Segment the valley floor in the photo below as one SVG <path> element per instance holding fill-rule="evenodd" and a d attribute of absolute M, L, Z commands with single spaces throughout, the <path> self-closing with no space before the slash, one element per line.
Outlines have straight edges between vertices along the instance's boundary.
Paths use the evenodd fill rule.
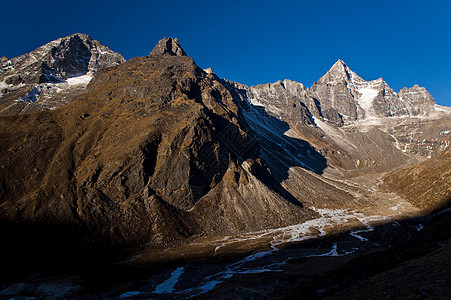
<path fill-rule="evenodd" d="M 446 217 L 450 211 L 430 217 L 421 217 L 421 212 L 399 196 L 386 191 L 376 175 L 365 175 L 336 182 L 341 187 L 346 186 L 373 205 L 342 209 L 309 207 L 319 215 L 315 218 L 297 225 L 234 236 L 209 236 L 199 237 L 184 245 L 163 250 L 143 249 L 125 261 L 110 266 L 53 272 L 36 275 L 24 282 L 6 286 L 1 295 L 15 296 L 19 295 L 38 296 L 43 298 L 74 297 L 97 299 L 112 298 L 199 298 L 248 299 L 271 297 L 306 298 L 340 297 L 347 298 L 359 297 L 364 291 L 373 288 L 383 295 L 384 289 L 383 283 L 395 282 L 396 286 L 402 286 L 407 277 L 405 271 L 414 273 L 430 266 L 439 269 L 425 270 L 441 277 L 446 272 L 436 260 L 445 255 L 450 243 L 446 232 L 440 235 L 436 228 L 440 222 L 448 222 Z M 428 294 L 440 295 L 443 291 L 431 279 L 425 287 L 409 287 L 409 292 L 417 295 Z M 399 281 L 389 281 L 392 276 L 399 276 Z M 425 260 L 428 265 L 421 265 L 421 260 Z M 397 291 L 400 297 L 407 294 Z M 420 256 L 418 260 L 408 260 Z"/>

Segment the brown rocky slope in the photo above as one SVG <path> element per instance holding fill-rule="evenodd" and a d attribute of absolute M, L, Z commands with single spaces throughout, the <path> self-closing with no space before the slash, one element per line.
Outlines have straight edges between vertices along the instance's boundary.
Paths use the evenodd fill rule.
<path fill-rule="evenodd" d="M 416 207 L 427 210 L 435 210 L 451 205 L 451 150 L 448 150 L 436 156 L 421 163 L 396 170 L 384 177 L 384 183 L 398 194 L 404 197 Z"/>
<path fill-rule="evenodd" d="M 204 73 L 190 57 L 163 53 L 133 59 L 117 67 L 98 71 L 89 85 L 87 91 L 59 110 L 0 118 L 0 149 L 3 154 L 0 158 L 0 218 L 10 224 L 43 224 L 51 226 L 67 225 L 82 231 L 86 237 L 119 245 L 129 246 L 148 243 L 159 246 L 169 245 L 193 235 L 243 232 L 298 223 L 313 214 L 298 202 L 285 200 L 283 189 L 273 177 L 260 156 L 259 147 L 228 90 L 214 76 Z"/>

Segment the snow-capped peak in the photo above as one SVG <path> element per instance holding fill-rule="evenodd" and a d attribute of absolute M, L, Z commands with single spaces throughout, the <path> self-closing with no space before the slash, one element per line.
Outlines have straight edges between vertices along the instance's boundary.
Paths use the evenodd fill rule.
<path fill-rule="evenodd" d="M 72 35 L 55 40 L 41 46 L 29 53 L 6 60 L 0 60 L 0 82 L 3 82 L 0 97 L 8 97 L 8 101 L 34 103 L 38 102 L 47 108 L 53 108 L 65 104 L 63 100 L 58 103 L 53 103 L 47 107 L 44 101 L 56 95 L 70 94 L 75 90 L 80 91 L 86 87 L 94 74 L 98 70 L 119 65 L 126 61 L 122 56 L 85 34 L 76 33 Z M 13 107 L 14 103 L 8 107 Z"/>

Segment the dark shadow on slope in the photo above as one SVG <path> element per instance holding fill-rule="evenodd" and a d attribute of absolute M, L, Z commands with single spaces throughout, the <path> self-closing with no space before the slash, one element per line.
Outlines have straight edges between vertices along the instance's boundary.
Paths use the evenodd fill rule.
<path fill-rule="evenodd" d="M 289 136 L 290 126 L 285 122 L 277 118 L 270 115 L 266 112 L 265 108 L 256 106 L 250 105 L 250 109 L 244 113 L 246 120 L 257 136 L 258 141 L 261 146 L 266 160 L 277 168 L 275 171 L 281 175 L 281 179 L 288 179 L 288 170 L 284 170 L 288 167 L 298 166 L 321 175 L 327 166 L 327 159 L 320 153 L 307 141 Z"/>
<path fill-rule="evenodd" d="M 211 116 L 218 128 L 214 133 L 214 143 L 207 144 L 205 149 L 201 152 L 203 163 L 208 162 L 207 170 L 212 173 L 212 177 L 219 175 L 219 179 L 224 175 L 228 167 L 229 155 L 236 158 L 240 164 L 246 161 L 250 163 L 250 172 L 271 189 L 295 205 L 302 206 L 302 203 L 287 191 L 281 184 L 288 176 L 289 167 L 298 166 L 305 166 L 292 156 L 296 155 L 300 156 L 307 153 L 308 146 L 302 141 L 288 137 L 280 139 L 282 144 L 276 144 L 260 135 L 252 125 L 247 122 L 252 130 L 247 132 L 247 136 L 243 136 L 238 126 L 223 119 L 217 116 Z M 215 156 L 214 147 L 215 142 L 219 142 L 221 146 Z M 276 162 L 271 156 L 278 157 Z M 272 118 L 276 120 L 282 123 L 282 121 Z M 271 152 L 266 150 L 271 148 Z M 246 128 L 246 125 L 240 128 Z"/>
<path fill-rule="evenodd" d="M 289 170 L 293 167 L 300 167 L 321 175 L 327 166 L 327 159 L 310 144 L 304 140 L 289 136 L 289 124 L 267 113 L 264 107 L 252 105 L 246 98 L 246 91 L 238 89 L 224 81 L 222 81 L 232 95 L 235 103 L 241 107 L 239 114 L 240 127 L 213 113 L 209 115 L 215 128 L 213 141 L 203 147 L 199 153 L 203 156 L 200 162 L 191 163 L 193 166 L 204 165 L 200 168 L 208 171 L 195 172 L 191 179 L 192 188 L 197 192 L 199 199 L 209 190 L 205 183 L 213 182 L 216 175 L 216 181 L 223 176 L 227 168 L 228 157 L 231 153 L 241 163 L 248 160 L 254 162 L 263 157 L 264 162 L 254 164 L 251 171 L 258 179 L 287 200 L 297 205 L 302 205 L 298 200 L 280 184 L 289 177 Z M 193 93 L 188 94 L 201 103 L 202 99 L 200 91 L 193 97 Z M 243 136 L 240 128 L 246 130 L 248 136 Z M 217 148 L 215 144 L 218 140 L 222 147 Z M 218 96 L 217 103 L 223 103 Z M 266 171 L 267 166 L 271 172 Z"/>
<path fill-rule="evenodd" d="M 439 291 L 450 284 L 450 278 L 442 275 L 448 271 L 449 253 L 445 250 L 450 248 L 451 231 L 445 229 L 451 226 L 450 209 L 421 217 L 397 221 L 392 221 L 374 226 L 374 231 L 359 234 L 369 240 L 362 241 L 350 235 L 349 231 L 310 240 L 279 246 L 280 250 L 248 262 L 248 270 L 265 268 L 283 261 L 273 272 L 257 272 L 243 275 L 237 274 L 231 279 L 220 283 L 211 291 L 200 296 L 204 299 L 210 299 L 216 296 L 235 298 L 241 298 L 245 296 L 242 292 L 255 292 L 270 298 L 297 299 L 300 294 L 305 299 L 321 299 L 325 297 L 366 298 L 377 299 L 381 293 L 394 298 L 409 296 L 421 296 L 422 289 L 431 296 L 440 297 Z M 138 263 L 112 263 L 102 258 L 102 251 L 88 253 L 93 260 L 97 256 L 97 263 L 87 260 L 77 265 L 74 260 L 83 254 L 75 241 L 68 238 L 62 239 L 57 249 L 50 253 L 40 249 L 47 240 L 40 240 L 37 236 L 32 242 L 41 242 L 36 249 L 29 249 L 30 244 L 24 240 L 17 244 L 8 244 L 15 248 L 22 245 L 21 255 L 33 255 L 25 259 L 20 259 L 15 252 L 9 251 L 7 256 L 2 255 L 2 262 L 7 261 L 11 269 L 2 268 L 0 286 L 5 287 L 21 281 L 34 286 L 46 282 L 52 284 L 68 278 L 74 278 L 84 288 L 76 292 L 78 296 L 83 297 L 114 298 L 128 291 L 140 291 L 140 298 L 159 298 L 158 294 L 152 293 L 157 285 L 165 281 L 174 270 L 183 266 L 185 271 L 174 290 L 198 287 L 204 278 L 211 272 L 218 272 L 243 259 L 256 251 L 267 251 L 268 243 L 260 245 L 251 239 L 248 248 L 241 244 L 237 248 L 229 247 L 229 251 L 211 258 L 211 252 L 192 256 L 194 250 L 188 247 L 174 248 L 172 257 L 149 263 L 143 260 Z M 14 273 L 19 270 L 23 271 L 30 266 L 20 262 L 36 262 L 48 272 L 28 277 L 29 272 Z M 12 230 L 7 237 L 11 238 L 14 233 L 32 233 L 31 228 L 24 228 L 18 232 L 12 227 L 7 228 Z M 166 293 L 161 298 L 189 296 L 184 294 Z M 338 256 L 323 255 L 335 246 Z M 375 276 L 389 285 L 374 285 Z M 22 296 L 34 296 L 32 287 L 27 292 L 23 292 Z M 52 255 L 62 250 L 58 257 L 64 259 L 56 261 Z M 120 256 L 116 256 L 117 261 L 123 260 Z M 344 254 L 349 250 L 353 250 L 351 254 Z M 421 270 L 427 273 L 415 273 Z M 16 242 L 21 237 L 15 236 Z M 55 240 L 51 245 L 58 245 Z M 347 293 L 352 290 L 352 297 Z M 394 281 L 393 274 L 397 274 Z"/>
<path fill-rule="evenodd" d="M 374 226 L 374 230 L 360 235 L 368 239 L 366 247 L 362 247 L 350 256 L 349 260 L 330 271 L 313 276 L 304 276 L 282 291 L 281 298 L 290 299 L 302 292 L 308 295 L 309 299 L 366 299 L 379 299 L 388 297 L 392 299 L 442 297 L 449 294 L 442 289 L 451 283 L 451 279 L 449 275 L 449 254 L 451 238 L 451 231 L 443 229 L 451 227 L 451 212 L 449 208 L 423 216 L 397 221 L 391 221 Z M 318 242 L 341 246 L 346 245 L 346 239 L 350 238 L 349 231 L 322 238 Z M 316 246 L 315 241 L 305 243 L 294 244 L 281 251 L 299 251 L 310 243 Z M 307 258 L 292 261 L 302 267 Z"/>
<path fill-rule="evenodd" d="M 80 266 L 96 266 L 110 263 L 124 257 L 125 248 L 96 240 L 89 234 L 87 229 L 77 225 L 61 224 L 31 223 L 23 223 L 19 224 L 10 222 L 5 220 L 0 220 L 0 234 L 1 238 L 0 255 L 1 272 L 0 273 L 0 281 L 9 281 L 20 280 L 17 278 L 26 277 L 33 273 L 53 271 L 63 268 L 76 268 Z"/>
<path fill-rule="evenodd" d="M 448 271 L 449 256 L 446 250 L 439 250 L 445 247 L 450 248 L 451 231 L 442 229 L 451 226 L 450 210 L 415 218 L 397 221 L 391 221 L 374 226 L 374 231 L 359 234 L 368 241 L 362 241 L 351 235 L 351 230 L 314 239 L 286 245 L 279 250 L 270 255 L 259 258 L 247 265 L 250 270 L 268 268 L 272 265 L 275 272 L 253 273 L 234 276 L 231 280 L 220 284 L 211 292 L 201 295 L 201 299 L 211 299 L 217 296 L 235 298 L 245 298 L 240 292 L 256 291 L 255 297 L 259 298 L 263 295 L 270 298 L 298 299 L 301 294 L 303 299 L 319 299 L 344 295 L 348 288 L 362 283 L 359 297 L 350 297 L 345 299 L 361 299 L 369 297 L 372 293 L 367 294 L 373 276 L 386 281 L 383 290 L 375 291 L 387 295 L 393 295 L 393 299 L 404 296 L 395 294 L 409 286 L 413 295 L 420 292 L 419 287 L 424 287 L 432 296 L 436 296 L 434 289 L 450 284 L 451 277 L 442 275 Z M 239 255 L 233 255 L 234 249 L 230 248 L 230 253 L 198 262 L 178 261 L 178 265 L 170 265 L 167 271 L 169 273 L 182 265 L 188 270 L 193 267 L 202 274 L 202 269 L 197 266 L 216 265 L 230 266 L 237 261 L 242 261 L 248 255 L 256 252 L 251 249 Z M 198 279 L 186 275 L 184 286 L 199 286 Z M 419 270 L 417 261 L 426 263 L 421 266 L 431 273 L 423 274 L 414 273 Z M 390 273 L 396 272 L 399 281 L 391 283 Z M 336 244 L 337 256 L 330 252 Z M 371 299 L 380 299 L 380 295 L 372 295 Z M 259 251 L 267 251 L 269 248 L 260 248 Z M 242 245 L 237 245 L 242 249 L 247 249 Z"/>
<path fill-rule="evenodd" d="M 306 141 L 285 135 L 290 128 L 287 123 L 268 114 L 264 109 L 248 104 L 244 101 L 237 101 L 233 95 L 236 91 L 226 84 L 234 99 L 236 105 L 241 107 L 237 113 L 229 110 L 223 96 L 219 89 L 213 89 L 209 91 L 212 100 L 205 100 L 205 91 L 197 81 L 186 81 L 181 87 L 180 92 L 199 103 L 205 104 L 202 114 L 196 121 L 195 130 L 198 141 L 193 142 L 190 157 L 189 184 L 192 194 L 194 204 L 220 182 L 230 166 L 231 160 L 241 164 L 246 161 L 250 164 L 251 173 L 266 185 L 287 200 L 299 206 L 303 205 L 280 184 L 287 179 L 290 167 L 301 167 L 321 175 L 327 164 L 326 158 L 319 153 Z M 176 151 L 183 140 L 190 132 L 187 127 L 178 134 L 172 147 Z M 211 109 L 214 105 L 205 101 L 214 101 L 228 112 L 230 118 L 223 117 L 215 108 Z M 236 177 L 233 181 L 237 184 L 240 178 Z M 196 68 L 196 72 L 204 72 L 197 68 Z M 176 58 L 181 61 L 186 58 Z M 177 89 L 170 92 L 176 93 Z M 234 122 L 235 116 L 238 122 Z"/>
<path fill-rule="evenodd" d="M 242 102 L 238 103 L 241 107 L 239 124 L 235 124 L 212 111 L 206 110 L 207 118 L 202 120 L 203 128 L 213 128 L 211 140 L 207 143 L 203 144 L 190 163 L 190 185 L 196 201 L 202 197 L 222 179 L 229 166 L 230 159 L 238 161 L 241 165 L 245 160 L 251 164 L 251 173 L 266 185 L 287 200 L 299 206 L 303 205 L 280 184 L 289 177 L 289 168 L 294 167 L 301 167 L 320 175 L 327 166 L 327 159 L 306 141 L 291 137 L 285 134 L 290 128 L 287 123 L 268 114 L 262 107 L 258 107 Z M 202 101 L 200 93 L 193 93 L 191 88 L 188 95 L 198 101 Z M 219 96 L 217 102 L 222 103 Z"/>

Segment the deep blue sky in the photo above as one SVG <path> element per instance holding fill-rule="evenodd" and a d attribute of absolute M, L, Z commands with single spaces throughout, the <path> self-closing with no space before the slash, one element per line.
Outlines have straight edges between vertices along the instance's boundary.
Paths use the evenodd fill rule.
<path fill-rule="evenodd" d="M 200 67 L 211 67 L 218 76 L 250 85 L 277 81 L 287 78 L 310 86 L 326 72 L 337 59 L 342 59 L 359 75 L 368 81 L 382 76 L 395 91 L 416 83 L 427 88 L 439 104 L 451 106 L 451 0 L 409 0 L 350 1 L 342 0 L 269 1 L 104 1 L 80 1 L 9 1 L 2 3 L 0 55 L 10 58 L 30 51 L 54 39 L 77 32 L 86 33 L 112 49 L 119 52 L 127 59 L 148 54 L 161 37 L 167 36 L 178 37 L 188 55 L 192 56 Z"/>

